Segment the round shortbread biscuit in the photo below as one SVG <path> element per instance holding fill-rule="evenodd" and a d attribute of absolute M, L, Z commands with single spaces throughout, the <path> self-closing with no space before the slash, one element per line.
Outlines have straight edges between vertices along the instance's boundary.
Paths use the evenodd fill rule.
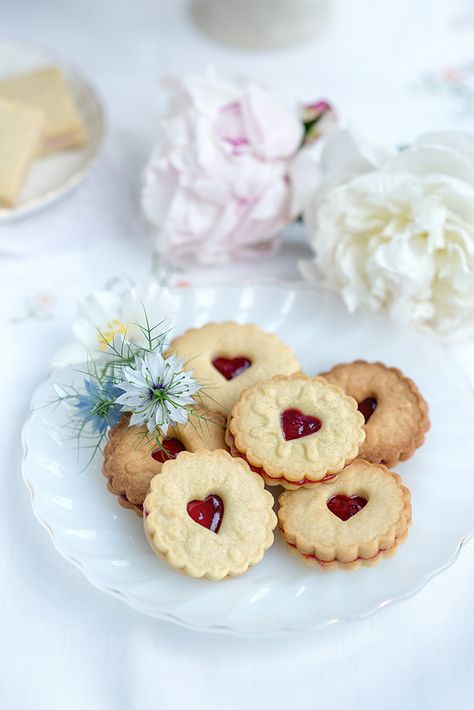
<path fill-rule="evenodd" d="M 311 488 L 284 492 L 279 499 L 280 507 L 278 513 L 280 527 L 288 545 L 299 553 L 308 564 L 316 564 L 325 569 L 340 567 L 354 570 L 362 565 L 374 566 L 382 557 L 392 555 L 400 543 L 405 541 L 411 520 L 410 494 L 398 475 L 390 471 L 383 465 L 371 463 L 362 459 L 357 459 L 340 473 L 333 482 Z"/>
<path fill-rule="evenodd" d="M 118 497 L 118 501 L 123 507 L 132 509 L 141 517 L 143 513 L 143 502 L 148 491 L 151 479 L 162 470 L 163 463 L 168 458 L 174 458 L 173 453 L 166 454 L 167 442 L 172 441 L 182 445 L 183 450 L 193 452 L 202 449 L 213 450 L 226 448 L 224 437 L 225 429 L 225 421 L 221 414 L 204 410 L 197 416 L 193 415 L 186 425 L 170 427 L 166 437 L 160 435 L 163 456 L 159 456 L 160 451 L 153 436 L 148 433 L 146 426 L 129 426 L 129 416 L 125 416 L 109 431 L 109 439 L 104 452 L 103 473 L 108 478 L 107 488 Z M 158 452 L 158 460 L 152 456 L 154 452 Z"/>
<path fill-rule="evenodd" d="M 291 349 L 274 334 L 265 332 L 254 324 L 242 324 L 230 322 L 210 323 L 198 328 L 193 328 L 172 340 L 168 353 L 172 352 L 184 359 L 188 368 L 192 369 L 194 378 L 204 387 L 201 396 L 202 403 L 210 408 L 227 414 L 238 399 L 242 391 L 261 380 L 267 379 L 277 374 L 289 375 L 299 370 L 300 366 Z"/>
<path fill-rule="evenodd" d="M 144 523 L 146 535 L 153 550 L 173 567 L 193 577 L 217 580 L 242 574 L 251 566 L 259 562 L 274 540 L 273 532 L 277 520 L 273 508 L 273 497 L 264 488 L 262 479 L 250 470 L 245 462 L 219 449 L 213 452 L 181 453 L 178 458 L 163 465 L 162 473 L 152 479 L 149 492 L 144 503 Z"/>
<path fill-rule="evenodd" d="M 383 463 L 389 467 L 412 456 L 417 448 L 422 445 L 430 425 L 427 404 L 413 381 L 405 376 L 399 369 L 386 366 L 381 362 L 371 363 L 361 360 L 351 363 L 338 365 L 322 375 L 328 382 L 338 385 L 349 395 L 356 399 L 361 409 L 365 410 L 366 422 L 364 427 L 366 438 L 358 455 L 374 463 Z"/>
<path fill-rule="evenodd" d="M 332 477 L 344 468 L 346 464 L 355 459 L 365 436 L 363 429 L 364 418 L 357 408 L 357 402 L 343 392 L 341 388 L 330 384 L 320 377 L 312 377 L 298 373 L 288 377 L 277 376 L 243 392 L 240 399 L 233 407 L 228 427 L 232 444 L 251 466 L 262 470 L 266 481 L 270 485 L 279 485 L 290 487 L 311 485 Z"/>

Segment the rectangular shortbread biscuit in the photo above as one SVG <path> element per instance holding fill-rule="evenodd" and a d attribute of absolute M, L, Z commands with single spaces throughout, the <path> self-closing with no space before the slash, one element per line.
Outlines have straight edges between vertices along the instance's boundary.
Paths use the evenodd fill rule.
<path fill-rule="evenodd" d="M 0 98 L 0 205 L 12 207 L 15 203 L 30 165 L 36 156 L 42 139 L 44 124 L 44 114 L 39 109 L 20 103 Z"/>
<path fill-rule="evenodd" d="M 38 108 L 44 112 L 45 118 L 43 141 L 41 149 L 43 153 L 66 148 L 82 146 L 86 140 L 86 132 L 84 124 L 74 102 L 61 71 L 55 67 L 48 67 L 27 74 L 23 74 L 0 80 L 0 97 L 25 103 Z"/>

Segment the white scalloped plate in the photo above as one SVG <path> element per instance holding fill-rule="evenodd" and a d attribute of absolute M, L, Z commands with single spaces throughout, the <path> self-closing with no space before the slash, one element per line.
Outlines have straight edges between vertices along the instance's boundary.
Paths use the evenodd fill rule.
<path fill-rule="evenodd" d="M 219 583 L 191 579 L 174 571 L 150 552 L 138 516 L 122 509 L 106 489 L 99 459 L 81 473 L 87 454 L 67 440 L 64 428 L 68 414 L 61 408 L 41 407 L 51 399 L 51 382 L 72 381 L 72 370 L 53 371 L 50 381 L 43 383 L 33 396 L 32 411 L 24 429 L 24 478 L 31 492 L 34 513 L 50 533 L 60 554 L 80 568 L 94 586 L 119 598 L 142 613 L 201 631 L 219 631 L 250 635 L 262 635 L 285 631 L 312 630 L 343 620 L 363 617 L 416 592 L 435 574 L 453 562 L 463 542 L 469 538 L 473 530 L 474 476 L 472 465 L 474 458 L 474 397 L 466 375 L 439 346 L 427 338 L 366 313 L 351 317 L 337 299 L 328 294 L 288 285 L 230 288 L 200 288 L 176 291 L 178 301 L 177 332 L 212 321 L 230 319 L 254 323 L 275 332 L 292 345 L 306 373 L 318 373 L 336 363 L 359 358 L 382 361 L 400 367 L 417 382 L 429 402 L 432 426 L 425 444 L 411 460 L 396 467 L 412 492 L 414 521 L 408 540 L 392 559 L 382 561 L 377 567 L 328 573 L 304 566 L 296 556 L 288 553 L 279 535 L 263 561 L 242 577 Z"/>

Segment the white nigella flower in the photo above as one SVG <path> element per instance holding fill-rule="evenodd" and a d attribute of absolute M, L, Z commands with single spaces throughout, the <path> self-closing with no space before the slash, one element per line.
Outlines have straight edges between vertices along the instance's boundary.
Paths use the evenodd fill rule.
<path fill-rule="evenodd" d="M 158 351 L 147 353 L 143 358 L 137 357 L 134 368 L 128 367 L 123 369 L 123 381 L 116 384 L 124 392 L 116 400 L 117 404 L 122 405 L 122 411 L 132 413 L 129 426 L 145 424 L 150 432 L 158 428 L 165 436 L 170 425 L 187 423 L 188 419 L 188 411 L 185 406 L 194 403 L 193 395 L 198 392 L 201 387 L 192 377 L 192 372 L 186 372 L 182 370 L 184 361 L 173 355 L 165 359 Z"/>
<path fill-rule="evenodd" d="M 151 326 L 161 324 L 155 333 L 170 331 L 174 324 L 175 301 L 168 289 L 153 283 L 132 287 L 120 294 L 110 290 L 95 290 L 79 303 L 78 315 L 73 324 L 74 341 L 57 353 L 54 363 L 55 367 L 81 363 L 91 358 L 95 360 L 105 358 L 109 344 L 118 344 L 121 338 L 126 337 L 127 341 L 139 345 L 147 346 L 144 335 L 138 325 L 145 326 L 145 313 Z"/>

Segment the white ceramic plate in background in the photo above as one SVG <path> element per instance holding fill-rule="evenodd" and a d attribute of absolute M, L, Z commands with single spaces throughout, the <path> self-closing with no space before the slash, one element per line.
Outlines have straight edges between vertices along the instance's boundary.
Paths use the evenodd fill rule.
<path fill-rule="evenodd" d="M 277 286 L 177 289 L 178 308 L 176 332 L 211 321 L 235 320 L 254 323 L 277 334 L 294 348 L 305 372 L 313 374 L 354 359 L 380 360 L 400 368 L 416 381 L 429 402 L 432 426 L 424 446 L 410 460 L 395 467 L 412 492 L 413 524 L 407 541 L 392 559 L 384 560 L 376 567 L 352 572 L 327 572 L 303 565 L 296 555 L 289 554 L 277 530 L 275 543 L 261 563 L 241 577 L 219 583 L 191 579 L 171 569 L 150 551 L 138 516 L 121 508 L 106 487 L 99 456 L 87 470 L 81 471 L 90 452 L 79 452 L 65 430 L 69 414 L 63 408 L 43 407 L 52 397 L 51 382 L 70 382 L 76 375 L 69 369 L 57 370 L 36 391 L 23 436 L 25 451 L 23 475 L 32 495 L 33 511 L 50 533 L 60 554 L 80 568 L 94 586 L 119 598 L 142 613 L 201 631 L 219 631 L 250 635 L 263 635 L 286 631 L 310 631 L 343 620 L 363 617 L 416 592 L 435 574 L 450 565 L 474 528 L 474 430 L 474 397 L 466 374 L 432 340 L 367 313 L 350 316 L 335 296 L 287 285 Z"/>
<path fill-rule="evenodd" d="M 59 151 L 40 158 L 33 163 L 27 176 L 17 203 L 13 208 L 0 207 L 0 223 L 25 216 L 59 199 L 82 182 L 98 154 L 102 141 L 104 129 L 104 119 L 103 110 L 97 95 L 89 83 L 79 73 L 60 62 L 58 58 L 48 52 L 20 42 L 0 38 L 0 78 L 31 71 L 41 67 L 53 65 L 59 66 L 64 73 L 69 88 L 85 123 L 88 137 L 87 143 L 82 148 Z"/>

